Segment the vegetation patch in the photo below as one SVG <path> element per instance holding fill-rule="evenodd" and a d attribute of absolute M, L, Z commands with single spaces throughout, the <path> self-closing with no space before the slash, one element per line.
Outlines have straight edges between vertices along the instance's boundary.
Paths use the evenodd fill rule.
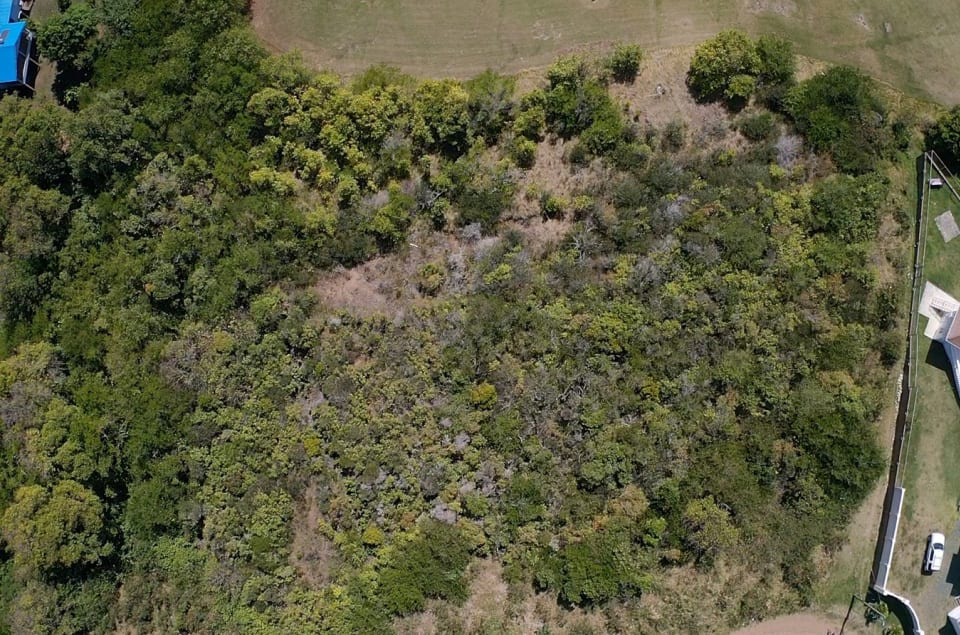
<path fill-rule="evenodd" d="M 897 303 L 879 274 L 880 264 L 899 271 L 876 246 L 878 231 L 891 217 L 890 182 L 882 170 L 898 148 L 891 115 L 871 79 L 844 68 L 802 81 L 771 73 L 764 41 L 725 33 L 750 49 L 752 88 L 713 108 L 710 122 L 647 123 L 617 100 L 610 82 L 628 82 L 640 52 L 629 45 L 600 60 L 572 55 L 555 61 L 537 87 L 521 91 L 512 79 L 487 72 L 470 81 L 416 79 L 376 66 L 349 83 L 261 49 L 239 7 L 152 0 L 98 15 L 97 36 L 82 37 L 87 76 L 59 67 L 62 107 L 9 96 L 0 101 L 0 406 L 4 447 L 0 457 L 1 619 L 14 632 L 109 632 L 119 626 L 145 632 L 382 633 L 429 614 L 441 633 L 461 629 L 478 558 L 497 561 L 509 591 L 502 629 L 526 628 L 520 607 L 535 605 L 557 626 L 611 630 L 688 631 L 755 620 L 775 608 L 809 603 L 826 555 L 841 545 L 843 525 L 883 471 L 875 424 L 895 355 L 889 353 Z M 695 615 L 667 594 L 678 579 L 716 598 L 711 579 L 731 581 L 709 614 Z M 822 121 L 867 141 L 856 161 L 815 134 Z M 835 111 L 823 98 L 838 75 L 854 97 Z M 553 161 L 572 177 L 536 182 L 539 161 Z M 793 69 L 790 49 L 773 42 L 783 69 Z M 747 136 L 733 130 L 740 117 L 758 117 Z"/>

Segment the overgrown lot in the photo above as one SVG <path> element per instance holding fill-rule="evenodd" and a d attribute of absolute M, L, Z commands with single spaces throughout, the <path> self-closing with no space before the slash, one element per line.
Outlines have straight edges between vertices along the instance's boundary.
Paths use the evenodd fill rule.
<path fill-rule="evenodd" d="M 733 625 L 808 603 L 843 535 L 843 525 L 883 470 L 875 423 L 903 337 L 896 331 L 903 266 L 894 237 L 903 218 L 886 169 L 911 138 L 909 124 L 858 70 L 837 67 L 797 84 L 790 43 L 728 31 L 698 48 L 691 63 L 692 87 L 714 117 L 652 126 L 611 96 L 610 83 L 631 83 L 643 56 L 637 46 L 621 46 L 602 58 L 563 57 L 529 91 L 517 92 L 514 79 L 486 72 L 469 81 L 417 80 L 388 67 L 374 67 L 351 83 L 263 52 L 237 6 L 149 0 L 104 12 L 77 3 L 39 28 L 40 43 L 58 62 L 58 93 L 67 107 L 9 97 L 0 102 L 0 246 L 2 460 L 0 464 L 0 619 L 14 632 L 373 633 L 433 626 L 435 632 L 565 630 L 686 632 Z M 502 611 L 477 626 L 474 608 L 503 588 Z"/>

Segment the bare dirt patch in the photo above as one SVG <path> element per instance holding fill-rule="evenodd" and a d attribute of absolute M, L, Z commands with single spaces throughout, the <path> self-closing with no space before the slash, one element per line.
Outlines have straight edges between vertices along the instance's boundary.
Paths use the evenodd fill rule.
<path fill-rule="evenodd" d="M 733 632 L 732 635 L 827 635 L 838 632 L 842 621 L 838 623 L 835 618 L 830 618 L 822 615 L 807 613 L 798 613 L 777 618 L 759 623 Z"/>
<path fill-rule="evenodd" d="M 291 544 L 290 561 L 304 580 L 313 588 L 320 588 L 330 581 L 332 571 L 337 561 L 337 553 L 335 545 L 319 532 L 320 511 L 314 486 L 307 486 L 303 499 L 296 510 L 292 524 L 293 536 Z"/>
<path fill-rule="evenodd" d="M 476 563 L 472 572 L 473 578 L 470 585 L 470 596 L 462 608 L 463 625 L 466 632 L 479 632 L 484 622 L 491 620 L 501 621 L 505 616 L 505 609 L 507 605 L 507 586 L 502 577 L 502 566 L 499 562 L 492 560 L 481 560 Z"/>
<path fill-rule="evenodd" d="M 752 12 L 757 13 L 771 12 L 781 16 L 790 16 L 796 14 L 798 11 L 797 3 L 792 0 L 754 0 L 748 9 Z"/>
<path fill-rule="evenodd" d="M 696 131 L 730 118 L 720 104 L 698 104 L 690 95 L 686 85 L 686 75 L 695 47 L 687 47 L 652 51 L 643 62 L 641 70 L 636 80 L 630 84 L 613 84 L 610 91 L 614 98 L 629 105 L 628 115 L 635 120 L 656 127 L 661 127 L 673 121 L 684 121 Z"/>
<path fill-rule="evenodd" d="M 377 314 L 393 318 L 400 316 L 405 310 L 425 300 L 417 285 L 420 270 L 428 262 L 448 259 L 458 253 L 462 255 L 465 248 L 455 236 L 444 233 L 421 230 L 411 234 L 406 245 L 397 253 L 376 258 L 352 268 L 340 268 L 321 275 L 314 286 L 322 307 L 329 310 L 343 310 L 360 317 L 365 317 Z"/>

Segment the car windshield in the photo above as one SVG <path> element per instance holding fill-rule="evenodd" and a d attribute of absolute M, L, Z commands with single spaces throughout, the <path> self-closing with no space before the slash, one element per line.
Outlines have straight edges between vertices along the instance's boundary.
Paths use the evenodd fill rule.
<path fill-rule="evenodd" d="M 942 550 L 944 549 L 944 545 L 941 543 L 934 543 L 933 547 L 935 551 L 936 550 Z"/>

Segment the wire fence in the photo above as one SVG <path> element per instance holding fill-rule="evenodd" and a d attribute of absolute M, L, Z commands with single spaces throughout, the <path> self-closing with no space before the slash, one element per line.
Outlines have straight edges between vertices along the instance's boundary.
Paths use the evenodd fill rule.
<path fill-rule="evenodd" d="M 910 431 L 915 414 L 917 401 L 916 393 L 913 389 L 917 382 L 918 363 L 917 356 L 917 342 L 919 334 L 919 306 L 923 288 L 928 222 L 927 210 L 929 199 L 930 170 L 932 162 L 929 152 L 923 155 L 918 195 L 918 202 L 915 252 L 908 334 L 908 348 L 902 380 L 901 389 L 906 395 L 906 406 L 901 415 L 903 420 L 898 422 L 894 447 L 895 453 L 896 472 L 894 480 L 895 485 L 903 486 L 903 458 L 909 454 Z"/>
<path fill-rule="evenodd" d="M 902 465 L 909 451 L 910 433 L 915 418 L 917 405 L 916 389 L 919 365 L 917 344 L 920 335 L 919 314 L 919 306 L 925 282 L 924 273 L 929 226 L 929 203 L 930 183 L 935 173 L 939 176 L 944 186 L 948 188 L 959 205 L 960 195 L 952 183 L 956 178 L 936 152 L 931 150 L 923 154 L 918 187 L 918 207 L 913 279 L 912 284 L 912 296 L 909 319 L 908 350 L 902 388 L 907 394 L 907 403 L 905 412 L 903 430 L 898 429 L 897 434 L 903 437 L 900 455 L 894 457 L 898 464 L 896 484 L 902 485 L 903 472 Z"/>

